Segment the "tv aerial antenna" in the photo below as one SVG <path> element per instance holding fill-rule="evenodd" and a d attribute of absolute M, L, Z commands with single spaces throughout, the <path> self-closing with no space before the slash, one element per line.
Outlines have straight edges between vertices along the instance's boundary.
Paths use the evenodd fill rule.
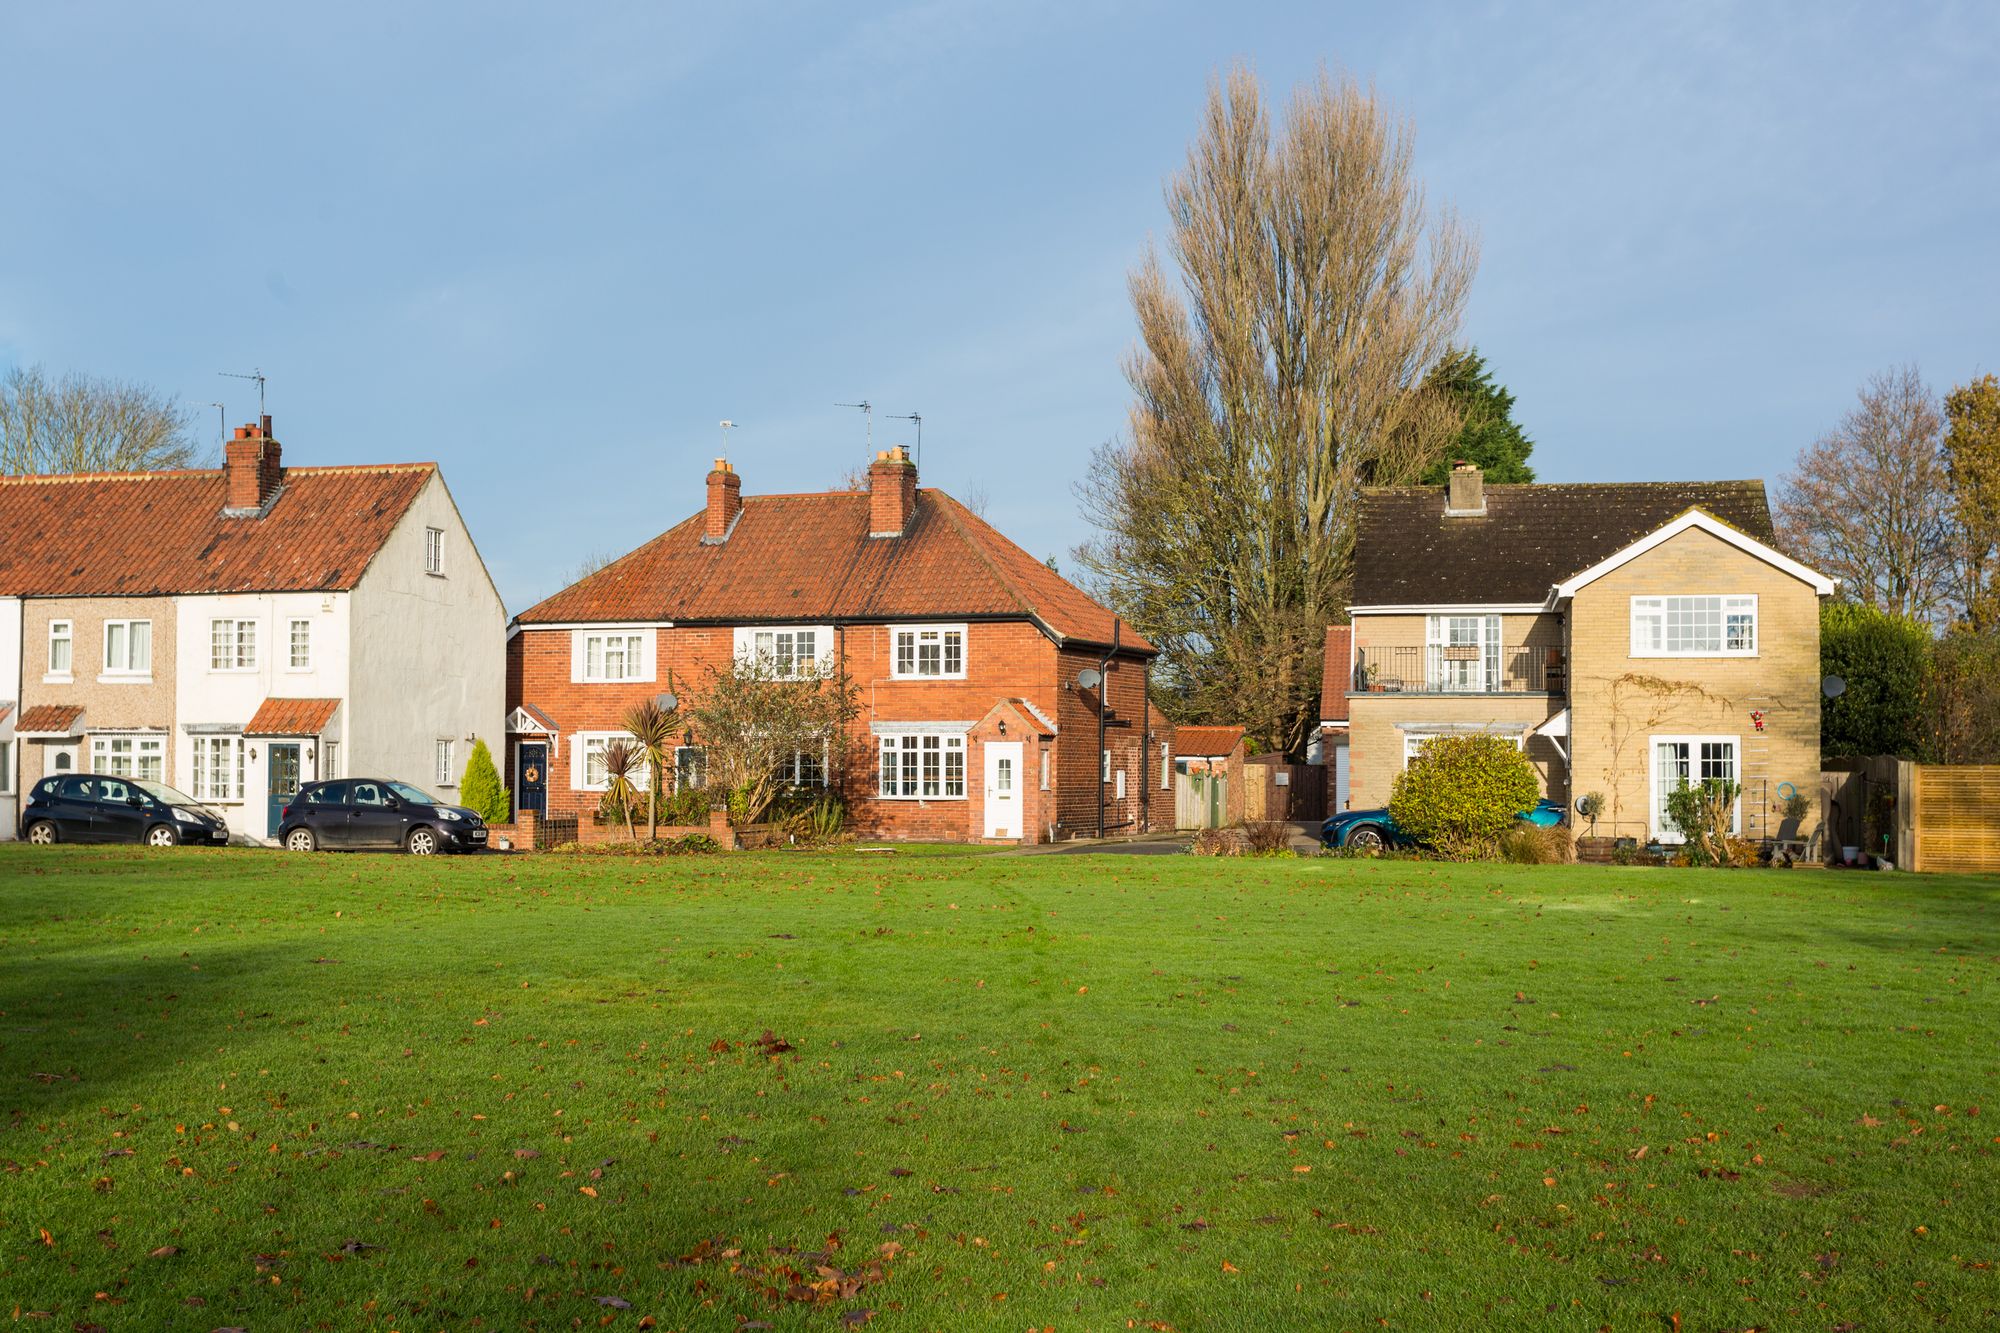
<path fill-rule="evenodd" d="M 729 440 L 731 431 L 740 428 L 739 424 L 731 419 L 723 419 L 719 423 L 722 439 L 722 446 L 721 455 L 726 460 L 729 456 Z"/>
<path fill-rule="evenodd" d="M 226 405 L 220 401 L 208 404 L 218 411 L 218 441 L 219 447 L 226 442 L 227 431 L 226 412 Z"/>
<path fill-rule="evenodd" d="M 908 414 L 892 415 L 887 419 L 896 420 L 906 420 L 914 423 L 916 435 L 915 446 L 915 457 L 914 462 L 921 473 L 922 423 L 921 413 L 914 411 Z"/>
<path fill-rule="evenodd" d="M 840 402 L 833 405 L 837 407 L 852 408 L 860 410 L 864 414 L 867 445 L 872 455 L 872 417 L 874 406 L 870 401 L 864 399 L 858 402 Z"/>
<path fill-rule="evenodd" d="M 259 367 L 253 367 L 253 371 L 247 374 L 232 372 L 218 372 L 219 376 L 255 381 L 258 387 L 259 401 L 259 418 L 260 424 L 265 413 L 265 389 L 267 378 Z"/>

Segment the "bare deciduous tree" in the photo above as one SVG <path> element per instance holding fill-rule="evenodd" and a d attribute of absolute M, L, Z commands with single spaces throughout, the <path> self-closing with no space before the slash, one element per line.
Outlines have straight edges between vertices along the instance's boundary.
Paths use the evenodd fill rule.
<path fill-rule="evenodd" d="M 682 708 L 706 753 L 711 786 L 726 789 L 746 822 L 757 820 L 777 793 L 784 770 L 800 752 L 820 758 L 829 779 L 840 770 L 846 725 L 858 711 L 856 686 L 841 670 L 812 659 L 780 659 L 769 652 L 742 653 L 726 668 L 711 667 L 695 702 Z"/>
<path fill-rule="evenodd" d="M 72 373 L 53 381 L 41 367 L 14 368 L 0 384 L 0 474 L 65 474 L 120 471 L 146 471 L 188 467 L 196 461 L 197 448 L 190 434 L 192 414 L 175 399 L 142 385 Z"/>
<path fill-rule="evenodd" d="M 1805 561 L 1841 581 L 1846 596 L 1894 613 L 1935 622 L 1948 614 L 1953 547 L 1952 492 L 1941 450 L 1943 419 L 1936 397 L 1913 365 L 1873 375 L 1838 425 L 1802 451 L 1784 481 L 1777 516 L 1783 538 Z"/>
<path fill-rule="evenodd" d="M 1282 128 L 1273 130 L 1255 76 L 1239 68 L 1211 88 L 1202 129 L 1183 170 L 1166 185 L 1173 277 L 1153 253 L 1129 279 L 1140 340 L 1125 369 L 1135 393 L 1127 438 L 1100 448 L 1079 497 L 1101 535 L 1075 553 L 1107 600 L 1165 650 L 1160 672 L 1181 714 L 1243 721 L 1262 746 L 1299 753 L 1315 721 L 1323 629 L 1342 609 L 1348 586 L 1356 504 L 1361 486 L 1414 481 L 1462 421 L 1459 408 L 1419 387 L 1450 346 L 1477 263 L 1476 243 L 1450 212 L 1432 213 L 1413 171 L 1412 127 L 1360 84 L 1326 73 L 1294 95 Z"/>

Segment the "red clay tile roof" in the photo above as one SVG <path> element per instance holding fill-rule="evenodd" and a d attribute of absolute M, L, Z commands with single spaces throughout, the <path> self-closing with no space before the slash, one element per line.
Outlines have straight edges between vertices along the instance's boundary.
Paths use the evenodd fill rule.
<path fill-rule="evenodd" d="M 292 736 L 307 737 L 320 735 L 341 702 L 336 698 L 265 698 L 245 727 L 243 734 L 247 736 Z"/>
<path fill-rule="evenodd" d="M 226 485 L 222 470 L 0 478 L 0 585 L 0 595 L 142 595 L 351 589 L 436 468 L 433 463 L 358 467 L 285 467 L 279 493 L 263 517 L 223 517 Z"/>
<path fill-rule="evenodd" d="M 1172 750 L 1175 757 L 1227 757 L 1242 741 L 1246 732 L 1243 727 L 1223 726 L 1180 726 L 1173 729 Z"/>
<path fill-rule="evenodd" d="M 653 621 L 739 623 L 863 619 L 1037 618 L 1063 640 L 1109 645 L 1116 616 L 942 491 L 921 488 L 903 537 L 869 539 L 870 496 L 861 492 L 748 496 L 726 543 L 702 544 L 704 517 L 699 512 L 626 556 L 519 614 L 518 623 Z M 1157 651 L 1129 625 L 1120 623 L 1120 644 L 1142 655 Z"/>
<path fill-rule="evenodd" d="M 65 735 L 72 734 L 83 712 L 82 705 L 37 705 L 24 711 L 16 725 L 16 734 Z"/>
<path fill-rule="evenodd" d="M 15 704 L 11 701 L 0 701 L 0 723 L 4 723 L 6 719 L 12 712 Z"/>
<path fill-rule="evenodd" d="M 1346 721 L 1349 717 L 1347 692 L 1351 682 L 1351 626 L 1335 625 L 1326 630 L 1320 722 Z"/>

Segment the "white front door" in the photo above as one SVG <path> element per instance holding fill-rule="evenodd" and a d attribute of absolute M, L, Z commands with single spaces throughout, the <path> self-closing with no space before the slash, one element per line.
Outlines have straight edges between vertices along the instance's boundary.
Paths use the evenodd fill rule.
<path fill-rule="evenodd" d="M 984 747 L 985 777 L 985 838 L 1019 838 L 1025 835 L 1020 777 L 1023 748 L 1022 742 L 987 742 Z"/>

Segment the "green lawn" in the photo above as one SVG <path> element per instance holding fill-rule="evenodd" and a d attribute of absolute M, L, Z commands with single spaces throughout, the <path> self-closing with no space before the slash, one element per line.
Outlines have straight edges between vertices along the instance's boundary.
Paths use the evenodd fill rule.
<path fill-rule="evenodd" d="M 1044 1328 L 1988 1329 L 2000 1318 L 2000 880 L 1889 875 L 1123 857 L 775 853 L 680 859 L 297 857 L 253 851 L 156 852 L 0 847 L 0 1318 L 47 1311 L 53 1329 L 816 1328 Z"/>

